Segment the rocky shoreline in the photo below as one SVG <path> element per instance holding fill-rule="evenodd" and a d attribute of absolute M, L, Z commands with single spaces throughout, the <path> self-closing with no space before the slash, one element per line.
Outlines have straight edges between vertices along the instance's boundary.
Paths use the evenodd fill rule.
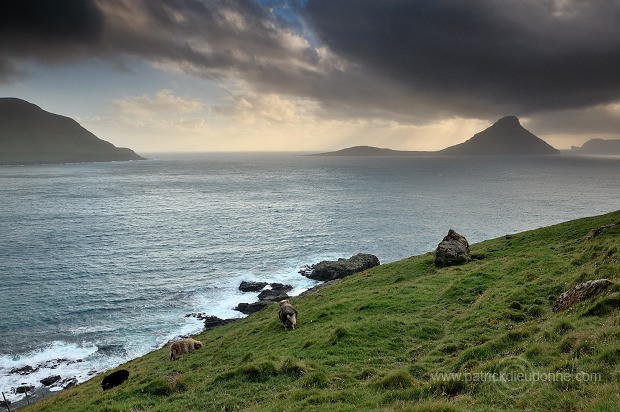
<path fill-rule="evenodd" d="M 317 280 L 323 282 L 301 293 L 301 297 L 338 282 L 345 277 L 379 265 L 379 259 L 372 254 L 359 253 L 347 259 L 341 258 L 335 261 L 324 261 L 311 265 L 302 266 L 298 273 L 310 279 Z M 260 311 L 268 305 L 292 297 L 287 294 L 293 289 L 292 285 L 277 283 L 242 281 L 237 289 L 248 294 L 259 292 L 258 301 L 249 303 L 241 302 L 233 309 L 247 315 Z M 187 315 L 204 321 L 205 329 L 221 326 L 239 320 L 240 318 L 223 319 L 202 313 L 193 313 Z"/>
<path fill-rule="evenodd" d="M 380 264 L 378 258 L 373 255 L 360 253 L 348 259 L 341 258 L 336 261 L 323 261 L 316 264 L 302 266 L 298 273 L 310 279 L 317 280 L 322 282 L 298 295 L 304 296 L 339 282 L 342 278 L 370 268 Z M 291 297 L 288 293 L 293 290 L 293 286 L 274 282 L 260 282 L 242 281 L 239 286 L 239 290 L 245 293 L 258 293 L 258 301 L 248 303 L 244 302 L 238 304 L 234 309 L 247 315 L 260 311 L 268 305 Z M 58 392 L 76 385 L 78 381 L 76 377 L 62 377 L 58 375 L 52 375 L 40 380 L 41 386 L 24 385 L 10 389 L 12 394 L 24 393 L 24 398 L 8 403 L 11 411 L 50 396 Z M 8 373 L 26 376 L 44 367 L 52 369 L 62 364 L 82 362 L 82 360 L 55 359 L 33 367 L 29 365 L 13 369 Z M 241 319 L 237 318 L 222 319 L 215 316 L 203 313 L 190 313 L 185 317 L 193 317 L 204 322 L 204 330 L 223 326 Z M 0 409 L 9 410 L 4 403 L 4 399 L 0 399 Z M 94 376 L 101 372 L 93 371 L 89 372 L 89 376 Z"/>
<path fill-rule="evenodd" d="M 25 384 L 11 388 L 11 394 L 24 394 L 21 399 L 12 402 L 4 398 L 0 399 L 0 408 L 11 411 L 21 407 L 45 398 L 61 391 L 77 385 L 78 379 L 73 376 L 63 378 L 59 375 L 50 375 L 38 381 L 42 386 L 36 386 Z M 13 374 L 25 376 L 32 374 L 43 368 L 54 369 L 63 364 L 67 365 L 69 364 L 82 362 L 82 360 L 73 361 L 66 359 L 55 359 L 33 366 L 28 365 L 18 368 L 11 369 L 8 374 Z M 92 370 L 88 375 L 93 376 L 98 373 Z"/>

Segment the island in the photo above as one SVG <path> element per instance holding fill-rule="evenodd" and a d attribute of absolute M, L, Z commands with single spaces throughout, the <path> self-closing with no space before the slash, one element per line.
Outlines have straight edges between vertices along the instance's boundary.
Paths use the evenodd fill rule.
<path fill-rule="evenodd" d="M 387 148 L 381 148 L 369 146 L 354 146 L 352 147 L 330 152 L 315 154 L 313 156 L 422 156 L 435 153 L 434 152 L 418 151 L 411 151 L 395 150 Z"/>
<path fill-rule="evenodd" d="M 523 127 L 516 116 L 507 116 L 500 119 L 490 127 L 476 134 L 465 142 L 437 151 L 405 151 L 365 146 L 357 146 L 331 152 L 315 154 L 315 156 L 418 156 L 441 155 L 507 155 L 511 156 L 532 155 L 551 155 L 560 154 L 560 151 L 556 149 Z"/>
<path fill-rule="evenodd" d="M 575 146 L 571 147 L 570 154 L 585 154 L 608 155 L 620 155 L 620 139 L 606 139 L 594 138 L 596 139 L 591 139 L 586 142 L 580 147 Z"/>
<path fill-rule="evenodd" d="M 65 163 L 98 162 L 140 160 L 145 159 L 128 148 L 119 148 L 110 143 L 99 138 L 70 118 L 48 112 L 33 104 L 19 98 L 0 98 L 0 165 L 50 164 Z"/>

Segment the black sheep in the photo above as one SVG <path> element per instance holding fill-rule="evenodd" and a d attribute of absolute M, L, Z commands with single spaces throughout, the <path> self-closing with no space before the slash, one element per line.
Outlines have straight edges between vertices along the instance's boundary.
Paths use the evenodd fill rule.
<path fill-rule="evenodd" d="M 129 371 L 125 370 L 126 369 L 121 369 L 110 374 L 105 377 L 104 378 L 101 385 L 104 391 L 120 385 L 129 378 Z"/>

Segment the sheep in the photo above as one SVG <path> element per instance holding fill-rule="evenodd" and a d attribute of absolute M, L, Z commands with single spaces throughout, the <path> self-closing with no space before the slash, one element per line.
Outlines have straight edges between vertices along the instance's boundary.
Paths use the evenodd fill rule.
<path fill-rule="evenodd" d="M 298 313 L 296 309 L 290 304 L 288 300 L 283 300 L 279 302 L 280 307 L 278 316 L 280 321 L 286 330 L 289 325 L 293 330 L 296 325 Z"/>

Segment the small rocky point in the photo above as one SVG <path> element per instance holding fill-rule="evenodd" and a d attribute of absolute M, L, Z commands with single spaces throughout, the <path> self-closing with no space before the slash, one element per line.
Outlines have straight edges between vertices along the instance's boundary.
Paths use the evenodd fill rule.
<path fill-rule="evenodd" d="M 359 253 L 347 259 L 341 258 L 336 261 L 322 261 L 314 265 L 302 269 L 300 273 L 310 279 L 327 282 L 337 279 L 341 279 L 345 277 L 371 268 L 380 265 L 379 259 L 375 255 L 362 253 Z"/>
<path fill-rule="evenodd" d="M 239 320 L 238 318 L 222 319 L 218 317 L 201 313 L 191 313 L 184 316 L 187 317 L 193 317 L 203 321 L 205 330 L 221 326 L 223 326 L 236 321 Z"/>
<path fill-rule="evenodd" d="M 448 233 L 439 244 L 435 252 L 435 256 L 434 263 L 439 266 L 446 266 L 464 263 L 472 260 L 468 242 L 466 238 L 450 228 Z"/>

